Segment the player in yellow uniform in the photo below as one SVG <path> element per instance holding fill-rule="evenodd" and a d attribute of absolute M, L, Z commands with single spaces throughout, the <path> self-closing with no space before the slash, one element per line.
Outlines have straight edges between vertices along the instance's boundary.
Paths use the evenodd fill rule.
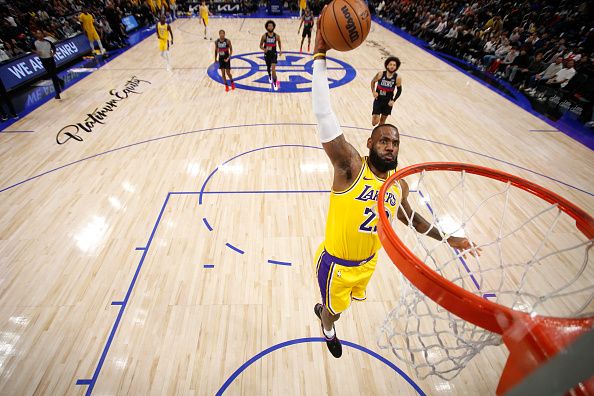
<path fill-rule="evenodd" d="M 79 20 L 81 24 L 83 30 L 88 38 L 91 49 L 94 50 L 94 43 L 97 42 L 100 49 L 101 55 L 106 53 L 99 36 L 95 28 L 94 19 L 88 8 L 89 7 L 85 7 L 79 16 Z"/>
<path fill-rule="evenodd" d="M 168 71 L 172 71 L 171 70 L 169 51 L 169 46 L 170 44 L 169 39 L 170 36 L 171 40 L 171 45 L 173 45 L 173 34 L 170 25 L 166 23 L 165 15 L 161 15 L 158 23 L 156 28 L 157 36 L 159 43 L 159 48 L 161 55 L 166 61 L 166 67 Z"/>
<path fill-rule="evenodd" d="M 299 17 L 301 18 L 303 13 L 307 7 L 307 0 L 299 0 L 299 11 L 300 9 Z"/>
<path fill-rule="evenodd" d="M 325 55 L 329 48 L 317 29 L 314 52 L 312 102 L 318 125 L 318 132 L 322 145 L 334 168 L 334 174 L 324 242 L 319 247 L 315 260 L 318 282 L 323 302 L 315 305 L 314 312 L 320 319 L 327 346 L 333 356 L 337 358 L 342 355 L 342 349 L 334 324 L 349 306 L 352 300 L 365 300 L 366 288 L 377 264 L 377 253 L 381 246 L 377 232 L 377 197 L 384 180 L 392 174 L 396 168 L 400 142 L 398 129 L 389 123 L 375 127 L 367 141 L 369 157 L 361 157 L 355 148 L 346 141 L 331 107 Z M 386 194 L 385 201 L 389 219 L 396 216 L 407 225 L 409 217 L 417 231 L 436 239 L 441 240 L 440 232 L 417 213 L 413 212 L 407 201 L 409 190 L 407 183 L 403 180 L 394 185 Z M 452 247 L 475 254 L 480 252 L 467 238 L 449 237 L 448 242 Z"/>
<path fill-rule="evenodd" d="M 205 1 L 202 1 L 202 2 L 199 9 L 201 18 L 204 26 L 204 39 L 207 39 L 207 35 L 210 38 L 208 31 L 209 16 L 212 15 L 208 8 Z"/>

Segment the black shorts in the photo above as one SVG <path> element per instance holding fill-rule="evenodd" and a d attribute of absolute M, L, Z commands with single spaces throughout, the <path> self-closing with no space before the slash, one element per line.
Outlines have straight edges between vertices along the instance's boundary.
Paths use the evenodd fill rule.
<path fill-rule="evenodd" d="M 230 58 L 228 57 L 223 58 L 219 57 L 219 69 L 231 69 Z"/>
<path fill-rule="evenodd" d="M 277 64 L 278 58 L 278 53 L 275 51 L 268 51 L 266 52 L 265 53 L 265 60 L 267 65 L 270 64 Z"/>
<path fill-rule="evenodd" d="M 311 38 L 312 32 L 312 28 L 308 26 L 304 26 L 304 29 L 302 33 L 302 38 L 305 38 L 307 35 L 310 39 Z"/>
<path fill-rule="evenodd" d="M 386 115 L 386 116 L 390 115 L 393 107 L 388 105 L 389 100 L 381 99 L 375 99 L 373 103 L 373 108 L 372 115 Z"/>

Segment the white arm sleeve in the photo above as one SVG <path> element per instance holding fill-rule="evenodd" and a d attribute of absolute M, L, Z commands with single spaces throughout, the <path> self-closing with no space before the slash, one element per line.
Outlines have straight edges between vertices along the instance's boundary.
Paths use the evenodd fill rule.
<path fill-rule="evenodd" d="M 314 60 L 313 69 L 312 104 L 314 113 L 317 119 L 318 127 L 318 135 L 322 143 L 327 143 L 342 135 L 339 123 L 331 108 L 329 87 L 327 75 L 327 68 L 325 59 Z"/>

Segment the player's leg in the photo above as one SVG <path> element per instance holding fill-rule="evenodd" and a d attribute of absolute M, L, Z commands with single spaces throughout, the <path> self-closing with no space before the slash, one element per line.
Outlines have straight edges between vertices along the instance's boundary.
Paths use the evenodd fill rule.
<path fill-rule="evenodd" d="M 310 52 L 311 42 L 311 37 L 312 35 L 311 28 L 308 32 L 308 52 Z"/>
<path fill-rule="evenodd" d="M 391 115 L 392 110 L 393 106 L 389 106 L 388 102 L 382 102 L 382 107 L 380 111 L 380 119 L 379 124 L 385 124 L 388 116 Z"/>
<path fill-rule="evenodd" d="M 273 86 L 275 90 L 278 89 L 278 81 L 276 71 L 276 63 L 272 63 L 271 67 L 272 81 Z"/>
<path fill-rule="evenodd" d="M 225 90 L 228 92 L 229 91 L 229 87 L 227 81 L 225 67 L 225 63 L 224 61 L 220 61 L 220 69 L 222 78 L 225 86 Z"/>
<path fill-rule="evenodd" d="M 231 74 L 230 68 L 230 64 L 228 64 L 226 69 L 225 70 L 230 81 L 232 90 L 236 89 L 235 88 L 235 86 L 233 78 Z"/>
<path fill-rule="evenodd" d="M 165 54 L 167 65 L 167 70 L 170 71 L 171 71 L 170 57 L 170 43 L 167 39 L 167 42 Z"/>
<path fill-rule="evenodd" d="M 269 82 L 272 83 L 272 77 L 271 70 L 272 64 L 271 59 L 268 52 L 266 52 L 265 55 L 265 59 L 267 70 L 268 75 L 269 79 Z"/>
<path fill-rule="evenodd" d="M 95 48 L 94 41 L 92 36 L 87 36 L 88 42 L 89 40 L 89 45 L 92 51 L 93 56 L 94 54 Z"/>
<path fill-rule="evenodd" d="M 315 304 L 314 311 L 320 320 L 322 331 L 328 348 L 334 357 L 340 357 L 342 353 L 342 347 L 336 333 L 334 324 L 340 317 L 340 313 L 348 307 L 350 303 L 351 289 L 343 284 L 340 272 L 342 267 L 338 264 L 333 263 L 331 258 L 324 249 L 322 244 L 318 249 L 316 264 L 316 272 L 322 300 L 322 303 Z"/>
<path fill-rule="evenodd" d="M 300 54 L 302 51 L 302 49 L 305 38 L 305 34 L 302 34 L 302 37 L 300 45 Z"/>
<path fill-rule="evenodd" d="M 367 298 L 366 292 L 366 288 L 375 270 L 377 262 L 377 255 L 369 262 L 360 266 L 355 269 L 357 273 L 356 277 L 357 277 L 356 283 L 353 285 L 351 295 L 352 299 L 356 301 L 363 301 Z"/>
<path fill-rule="evenodd" d="M 101 41 L 100 38 L 96 32 L 95 33 L 93 39 L 97 42 L 101 52 L 101 54 L 105 54 L 106 52 L 106 51 L 103 46 Z"/>
<path fill-rule="evenodd" d="M 280 82 L 278 80 L 276 70 L 277 60 L 277 56 L 276 54 L 272 60 L 271 69 L 273 84 L 274 89 L 277 90 L 278 90 L 280 86 Z"/>
<path fill-rule="evenodd" d="M 204 28 L 204 39 L 206 39 L 207 31 L 207 26 L 206 22 L 204 18 L 200 18 L 202 19 L 202 21 Z"/>
<path fill-rule="evenodd" d="M 372 126 L 377 126 L 380 122 L 380 117 L 382 113 L 382 108 L 380 100 L 376 99 L 375 98 L 373 103 L 372 118 Z"/>

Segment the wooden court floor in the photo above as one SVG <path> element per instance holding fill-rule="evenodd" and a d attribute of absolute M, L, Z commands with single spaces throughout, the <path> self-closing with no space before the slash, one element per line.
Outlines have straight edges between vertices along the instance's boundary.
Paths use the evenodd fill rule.
<path fill-rule="evenodd" d="M 225 394 L 382 395 L 415 395 L 418 388 L 427 394 L 462 395 L 493 394 L 507 354 L 502 346 L 487 348 L 453 381 L 417 378 L 411 368 L 377 345 L 380 325 L 399 299 L 399 271 L 382 252 L 365 303 L 355 303 L 337 325 L 338 336 L 349 343 L 341 360 L 333 359 L 320 341 L 319 323 L 311 310 L 319 298 L 312 257 L 323 236 L 332 170 L 317 140 L 309 93 L 276 93 L 239 89 L 228 93 L 206 74 L 213 58 L 212 42 L 204 40 L 197 19 L 181 19 L 173 23 L 172 72 L 166 71 L 153 35 L 65 91 L 62 101 L 50 101 L 10 127 L 34 133 L 0 135 L 0 395 L 58 394 L 211 395 L 224 390 Z M 493 167 L 536 181 L 594 213 L 594 153 L 468 77 L 375 23 L 366 43 L 356 51 L 331 55 L 355 69 L 355 79 L 331 91 L 334 108 L 349 140 L 364 154 L 371 119 L 370 81 L 389 53 L 402 59 L 403 94 L 389 119 L 402 133 L 399 163 L 403 166 L 425 161 L 462 161 Z M 264 19 L 212 19 L 212 33 L 224 27 L 237 55 L 257 52 Z M 298 20 L 277 20 L 277 30 L 287 51 L 298 51 Z M 89 123 L 89 114 L 114 99 L 113 89 L 121 96 L 99 121 Z M 69 125 L 72 138 L 58 132 Z M 341 70 L 331 70 L 331 77 L 341 78 Z"/>

